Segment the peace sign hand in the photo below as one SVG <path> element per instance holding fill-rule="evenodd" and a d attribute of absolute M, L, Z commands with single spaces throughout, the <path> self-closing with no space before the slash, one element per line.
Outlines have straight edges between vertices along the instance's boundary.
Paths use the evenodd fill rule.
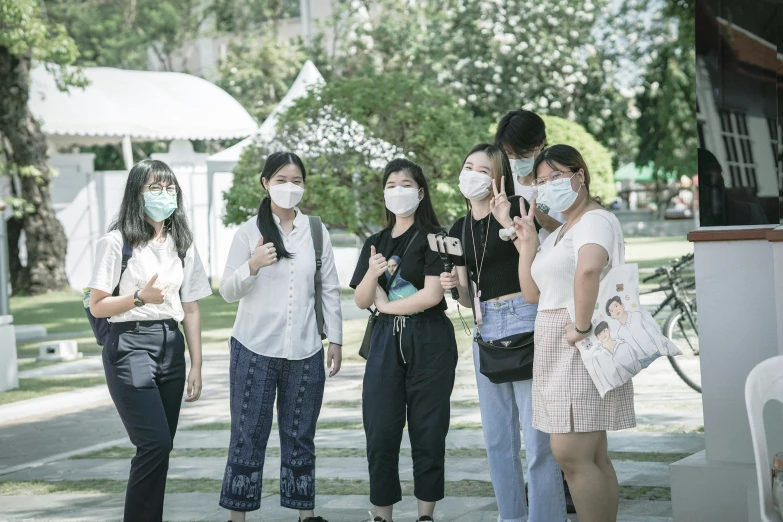
<path fill-rule="evenodd" d="M 517 236 L 522 244 L 526 246 L 536 246 L 538 242 L 538 234 L 536 230 L 535 223 L 536 200 L 534 198 L 530 203 L 530 211 L 525 210 L 525 198 L 519 198 L 520 210 L 520 217 L 515 217 L 513 223 Z"/>
<path fill-rule="evenodd" d="M 500 184 L 500 188 L 498 188 L 495 180 L 493 179 L 492 185 L 494 197 L 490 201 L 490 210 L 497 221 L 505 228 L 509 228 L 513 223 L 510 215 L 511 205 L 507 197 L 505 190 L 505 176 L 502 176 Z"/>

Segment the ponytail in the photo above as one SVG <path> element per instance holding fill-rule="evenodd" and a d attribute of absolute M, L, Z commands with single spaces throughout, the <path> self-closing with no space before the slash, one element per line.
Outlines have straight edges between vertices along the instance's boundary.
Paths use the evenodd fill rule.
<path fill-rule="evenodd" d="M 292 259 L 293 255 L 286 250 L 277 224 L 274 219 L 271 207 L 271 199 L 267 195 L 261 202 L 257 218 L 257 226 L 263 237 L 266 242 L 271 242 L 274 246 L 277 253 L 278 260 L 282 258 Z"/>

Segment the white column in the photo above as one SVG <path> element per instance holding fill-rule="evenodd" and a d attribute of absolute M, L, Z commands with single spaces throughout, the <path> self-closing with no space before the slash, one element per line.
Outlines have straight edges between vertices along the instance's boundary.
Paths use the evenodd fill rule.
<path fill-rule="evenodd" d="M 19 384 L 18 379 L 18 366 L 16 346 L 13 318 L 11 315 L 4 315 L 0 317 L 0 392 L 18 388 Z"/>
<path fill-rule="evenodd" d="M 766 238 L 772 227 L 701 228 L 688 237 L 695 242 L 695 265 L 706 450 L 670 465 L 670 474 L 673 512 L 675 522 L 757 521 L 758 501 L 751 502 L 756 481 L 754 459 L 744 399 L 744 386 L 748 374 L 758 363 L 779 353 L 777 290 L 783 283 L 775 280 L 775 263 L 772 244 Z M 779 423 L 772 422 L 772 433 L 781 433 Z"/>
<path fill-rule="evenodd" d="M 122 149 L 124 161 L 125 166 L 126 170 L 130 170 L 134 166 L 132 147 L 130 136 L 125 135 L 122 140 Z"/>

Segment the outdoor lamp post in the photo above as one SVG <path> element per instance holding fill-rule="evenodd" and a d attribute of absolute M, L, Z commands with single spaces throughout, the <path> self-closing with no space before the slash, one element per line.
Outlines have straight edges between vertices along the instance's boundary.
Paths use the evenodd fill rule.
<path fill-rule="evenodd" d="M 0 199 L 0 392 L 12 389 L 18 388 L 18 369 L 15 334 L 13 322 L 13 318 L 10 314 L 8 285 L 10 280 L 9 273 L 7 228 L 5 218 L 5 202 Z"/>

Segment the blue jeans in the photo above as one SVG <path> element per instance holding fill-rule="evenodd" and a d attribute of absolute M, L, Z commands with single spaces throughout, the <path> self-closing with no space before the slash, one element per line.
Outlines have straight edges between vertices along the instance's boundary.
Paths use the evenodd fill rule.
<path fill-rule="evenodd" d="M 564 522 L 567 516 L 561 471 L 550 449 L 549 435 L 533 428 L 532 391 L 532 380 L 495 384 L 479 372 L 479 346 L 474 342 L 473 350 L 481 415 L 490 473 L 499 510 L 498 522 Z M 534 330 L 537 306 L 529 304 L 520 296 L 509 300 L 481 303 L 483 322 L 480 328 L 483 339 L 489 341 L 515 334 Z M 519 453 L 521 448 L 520 425 L 524 436 L 529 486 L 529 518 L 525 498 L 523 471 Z"/>

